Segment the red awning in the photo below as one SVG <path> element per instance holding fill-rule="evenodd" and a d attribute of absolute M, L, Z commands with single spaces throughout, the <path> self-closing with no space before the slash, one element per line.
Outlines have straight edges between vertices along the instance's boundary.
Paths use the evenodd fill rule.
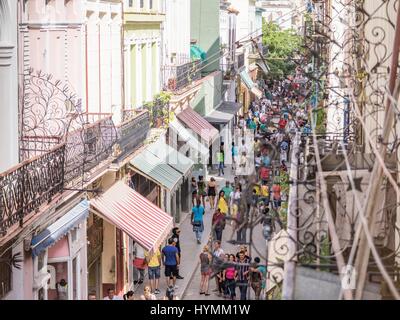
<path fill-rule="evenodd" d="M 209 145 L 210 145 L 218 138 L 219 134 L 218 130 L 214 127 L 205 119 L 200 115 L 189 107 L 177 115 L 178 119 L 182 121 L 188 128 L 193 130 L 197 134 Z"/>
<path fill-rule="evenodd" d="M 127 186 L 123 181 L 118 182 L 102 195 L 91 200 L 90 201 L 91 206 L 113 224 L 128 235 L 146 250 L 151 251 L 161 245 L 173 227 L 173 218 L 130 187 Z"/>

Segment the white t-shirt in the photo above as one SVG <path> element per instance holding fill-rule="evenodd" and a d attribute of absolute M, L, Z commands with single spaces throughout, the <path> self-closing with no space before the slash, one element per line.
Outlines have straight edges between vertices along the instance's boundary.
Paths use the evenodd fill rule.
<path fill-rule="evenodd" d="M 246 145 L 241 145 L 239 151 L 239 155 L 242 155 L 243 152 L 247 154 L 246 155 L 248 154 L 248 149 Z"/>
<path fill-rule="evenodd" d="M 136 258 L 143 259 L 145 259 L 145 252 L 143 248 L 139 245 L 135 244 L 136 252 Z"/>

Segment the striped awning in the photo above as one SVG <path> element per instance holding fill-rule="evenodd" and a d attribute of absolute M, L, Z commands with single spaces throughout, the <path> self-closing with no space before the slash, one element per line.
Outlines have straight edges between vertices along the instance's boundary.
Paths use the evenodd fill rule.
<path fill-rule="evenodd" d="M 218 130 L 214 127 L 206 120 L 200 115 L 189 107 L 182 111 L 181 113 L 177 114 L 177 118 L 183 122 L 187 127 L 191 129 L 203 139 L 205 143 L 209 146 L 218 138 L 219 134 Z"/>
<path fill-rule="evenodd" d="M 157 141 L 157 142 L 150 145 L 147 150 L 152 153 L 159 158 L 164 161 L 173 168 L 182 174 L 186 177 L 191 173 L 191 170 L 194 164 L 192 160 L 180 153 L 175 149 L 165 143 L 161 141 Z"/>
<path fill-rule="evenodd" d="M 147 199 L 126 185 L 123 181 L 119 181 L 102 195 L 91 200 L 90 203 L 95 212 L 103 217 L 124 232 L 146 250 L 152 251 L 160 246 L 169 234 L 173 226 L 173 218 Z"/>
<path fill-rule="evenodd" d="M 79 223 L 88 217 L 89 211 L 89 203 L 86 199 L 83 200 L 76 206 L 65 214 L 55 222 L 49 226 L 39 234 L 34 237 L 31 242 L 32 256 L 34 257 L 39 255 L 43 251 L 52 246 L 59 240 L 63 237 L 71 230 L 78 227 Z"/>
<path fill-rule="evenodd" d="M 146 149 L 145 149 L 131 160 L 130 164 L 137 170 L 147 176 L 155 182 L 160 185 L 172 192 L 178 187 L 183 178 L 181 173 L 177 171 L 165 162 Z"/>
<path fill-rule="evenodd" d="M 201 154 L 201 156 L 208 156 L 209 152 L 209 149 L 202 144 L 196 137 L 189 132 L 189 130 L 184 127 L 178 119 L 175 119 L 169 123 L 170 127 L 174 129 L 181 139 L 189 145 L 191 149 Z"/>

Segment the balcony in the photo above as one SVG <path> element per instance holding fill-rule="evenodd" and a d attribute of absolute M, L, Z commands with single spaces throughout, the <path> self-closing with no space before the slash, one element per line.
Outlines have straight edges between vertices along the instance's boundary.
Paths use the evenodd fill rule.
<path fill-rule="evenodd" d="M 201 59 L 195 61 L 190 61 L 177 65 L 167 65 L 163 67 L 163 76 L 164 90 L 170 92 L 177 93 L 189 85 L 194 81 L 201 79 L 201 70 L 200 70 L 202 63 Z"/>
<path fill-rule="evenodd" d="M 117 147 L 118 151 L 117 153 L 117 157 L 113 162 L 118 162 L 124 158 L 142 144 L 145 140 L 149 131 L 150 127 L 150 116 L 148 110 L 123 110 L 123 121 L 117 128 L 118 136 Z"/>
<path fill-rule="evenodd" d="M 39 156 L 23 162 L 0 175 L 0 237 L 5 236 L 10 228 L 18 223 L 21 228 L 23 226 L 24 218 L 33 212 L 38 210 L 41 206 L 50 203 L 57 194 L 62 192 L 64 185 L 64 167 L 66 144 L 60 144 Z"/>

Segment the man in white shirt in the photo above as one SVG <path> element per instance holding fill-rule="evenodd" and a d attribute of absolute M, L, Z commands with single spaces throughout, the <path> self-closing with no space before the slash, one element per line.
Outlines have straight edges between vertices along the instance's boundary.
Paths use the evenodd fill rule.
<path fill-rule="evenodd" d="M 115 293 L 114 289 L 110 289 L 112 288 L 108 289 L 108 296 L 105 297 L 104 300 L 122 300 L 122 298 L 118 296 L 115 295 Z"/>

